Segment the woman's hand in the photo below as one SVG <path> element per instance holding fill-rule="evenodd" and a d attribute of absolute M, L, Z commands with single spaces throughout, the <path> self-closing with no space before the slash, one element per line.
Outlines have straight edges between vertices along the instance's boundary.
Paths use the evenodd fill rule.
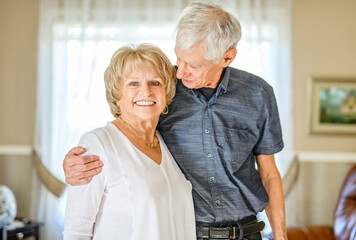
<path fill-rule="evenodd" d="M 67 153 L 63 162 L 63 168 L 65 175 L 65 179 L 66 183 L 73 186 L 87 184 L 92 180 L 92 177 L 100 173 L 102 170 L 103 163 L 98 156 L 92 155 L 80 155 L 85 153 L 86 149 L 82 147 L 74 147 Z"/>

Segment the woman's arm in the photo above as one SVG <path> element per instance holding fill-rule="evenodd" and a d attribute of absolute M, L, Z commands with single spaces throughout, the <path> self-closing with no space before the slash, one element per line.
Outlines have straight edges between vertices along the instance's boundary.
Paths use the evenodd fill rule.
<path fill-rule="evenodd" d="M 77 240 L 92 239 L 94 224 L 95 223 L 97 214 L 100 208 L 101 201 L 106 183 L 106 173 L 104 170 L 101 174 L 95 176 L 89 184 L 78 186 L 72 186 L 69 188 L 67 202 L 65 217 L 64 230 L 63 234 L 64 240 L 69 239 L 79 239 Z M 91 155 L 95 153 L 103 159 L 107 158 L 101 142 L 95 134 L 91 133 L 88 133 L 83 135 L 79 143 L 80 145 L 84 146 L 87 150 L 86 154 Z"/>
<path fill-rule="evenodd" d="M 285 209 L 283 193 L 282 181 L 278 170 L 275 164 L 274 155 L 258 155 L 257 158 L 258 169 L 264 186 L 266 190 L 269 197 L 269 202 L 265 210 L 273 231 L 274 239 L 279 240 L 286 240 L 287 238 L 285 216 Z"/>

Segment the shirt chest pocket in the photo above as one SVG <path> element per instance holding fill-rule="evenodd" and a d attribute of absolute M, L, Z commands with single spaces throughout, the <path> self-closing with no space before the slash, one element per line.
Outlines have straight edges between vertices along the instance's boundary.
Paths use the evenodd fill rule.
<path fill-rule="evenodd" d="M 224 142 L 223 149 L 224 159 L 228 162 L 233 162 L 238 164 L 242 164 L 246 160 L 250 154 L 254 154 L 252 151 L 256 143 L 256 137 L 247 130 L 243 129 L 234 129 L 224 127 Z"/>

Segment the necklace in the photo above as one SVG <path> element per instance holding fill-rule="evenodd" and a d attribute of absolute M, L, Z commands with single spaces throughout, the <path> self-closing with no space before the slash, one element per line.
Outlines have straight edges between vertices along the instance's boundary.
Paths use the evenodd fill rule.
<path fill-rule="evenodd" d="M 119 118 L 129 129 L 130 130 L 133 132 L 136 137 L 144 142 L 146 146 L 147 146 L 152 149 L 157 148 L 160 144 L 159 139 L 158 141 L 158 137 L 157 139 L 158 143 L 156 144 L 150 143 L 146 141 L 143 139 L 142 138 L 131 125 L 122 118 L 121 114 L 120 113 Z"/>

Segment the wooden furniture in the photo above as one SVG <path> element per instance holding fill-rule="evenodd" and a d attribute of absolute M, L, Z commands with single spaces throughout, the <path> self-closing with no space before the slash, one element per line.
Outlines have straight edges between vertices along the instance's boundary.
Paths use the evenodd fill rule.
<path fill-rule="evenodd" d="M 7 235 L 7 233 L 4 227 L 6 225 L 2 225 L 6 223 L 0 221 L 0 239 L 5 239 Z"/>
<path fill-rule="evenodd" d="M 37 222 L 32 221 L 27 223 L 26 223 L 24 227 L 17 228 L 13 230 L 8 230 L 4 235 L 0 236 L 0 240 L 19 240 L 24 239 L 28 237 L 33 237 L 37 240 L 40 240 L 40 229 L 41 223 L 37 223 Z"/>

